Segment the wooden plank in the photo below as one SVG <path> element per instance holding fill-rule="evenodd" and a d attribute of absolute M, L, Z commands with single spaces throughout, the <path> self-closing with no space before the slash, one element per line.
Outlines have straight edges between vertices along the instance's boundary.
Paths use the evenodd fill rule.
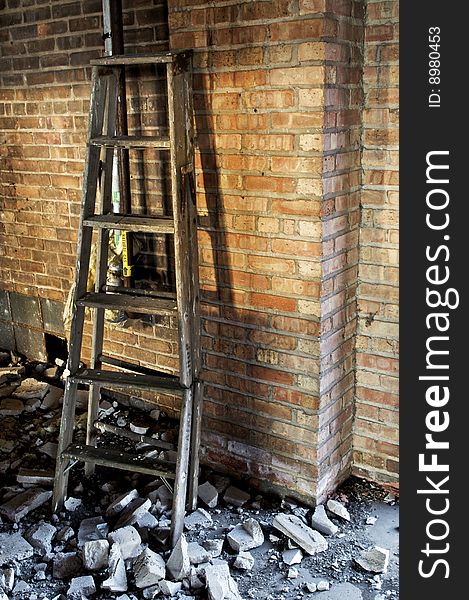
<path fill-rule="evenodd" d="M 80 444 L 75 444 L 69 446 L 63 453 L 64 458 L 68 459 L 88 462 L 92 462 L 97 465 L 103 466 L 147 474 L 157 477 L 159 476 L 171 479 L 175 479 L 175 473 L 167 469 L 158 468 L 158 461 L 153 459 L 148 459 L 138 454 L 107 448 L 88 446 Z"/>
<path fill-rule="evenodd" d="M 180 418 L 178 449 L 174 487 L 170 539 L 171 546 L 174 547 L 183 533 L 187 491 L 190 450 L 191 427 L 193 404 L 193 389 L 185 389 Z"/>
<path fill-rule="evenodd" d="M 103 422 L 97 420 L 94 424 L 94 428 L 102 433 L 108 433 L 128 439 L 137 442 L 146 444 L 158 448 L 169 450 L 175 450 L 174 444 L 148 436 L 135 433 L 132 431 Z"/>
<path fill-rule="evenodd" d="M 105 146 L 121 148 L 145 148 L 168 149 L 170 148 L 170 141 L 168 137 L 164 136 L 143 136 L 121 135 L 117 137 L 110 135 L 107 136 L 101 135 L 90 138 L 90 144 L 96 146 Z"/>
<path fill-rule="evenodd" d="M 188 503 L 189 509 L 193 511 L 197 509 L 198 493 L 198 487 L 200 460 L 200 451 L 201 433 L 203 406 L 203 384 L 199 381 L 194 382 L 194 399 L 192 421 L 189 478 Z"/>
<path fill-rule="evenodd" d="M 106 57 L 95 59 L 90 61 L 91 65 L 102 66 L 133 65 L 171 63 L 179 56 L 190 56 L 192 52 L 190 51 L 165 51 L 167 52 L 147 53 L 143 53 L 132 55 L 115 55 L 111 57 Z"/>
<path fill-rule="evenodd" d="M 82 369 L 74 375 L 69 377 L 75 382 L 87 385 L 96 384 L 106 388 L 129 389 L 145 389 L 167 393 L 181 395 L 183 392 L 177 377 L 171 375 L 163 376 L 152 376 L 148 375 L 100 370 L 86 369 Z"/>
<path fill-rule="evenodd" d="M 174 234 L 174 223 L 172 218 L 168 217 L 154 217 L 135 215 L 104 214 L 102 215 L 94 215 L 87 218 L 84 222 L 84 226 L 92 227 L 97 229 L 99 228 L 125 230 L 135 232 L 140 232 L 164 234 Z"/>
<path fill-rule="evenodd" d="M 77 305 L 101 309 L 104 308 L 112 310 L 120 310 L 133 311 L 143 314 L 157 314 L 174 316 L 177 307 L 175 299 L 135 296 L 129 294 L 99 293 L 87 293 L 81 298 L 77 300 Z"/>

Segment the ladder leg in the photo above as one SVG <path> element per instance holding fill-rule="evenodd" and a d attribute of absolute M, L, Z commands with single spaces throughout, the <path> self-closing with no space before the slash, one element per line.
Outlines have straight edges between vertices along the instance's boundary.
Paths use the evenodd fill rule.
<path fill-rule="evenodd" d="M 172 511 L 170 542 L 172 548 L 177 543 L 183 531 L 187 489 L 190 448 L 191 428 L 193 401 L 193 388 L 188 388 L 184 392 L 180 419 L 178 449 Z"/>
<path fill-rule="evenodd" d="M 194 385 L 194 396 L 192 422 L 191 445 L 190 460 L 189 483 L 189 498 L 188 503 L 190 510 L 194 511 L 197 507 L 198 493 L 198 487 L 199 467 L 200 463 L 199 452 L 201 436 L 202 415 L 203 401 L 203 387 L 201 381 L 196 381 Z"/>
<path fill-rule="evenodd" d="M 109 230 L 100 229 L 98 232 L 96 265 L 95 292 L 99 293 L 106 283 L 109 248 Z M 100 199 L 99 214 L 105 214 L 112 211 L 112 176 L 114 156 L 114 148 L 107 148 L 104 155 L 104 165 Z M 93 336 L 92 340 L 91 369 L 100 369 L 102 365 L 100 357 L 103 351 L 104 323 L 105 310 L 101 308 L 95 308 L 93 315 Z M 90 385 L 89 394 L 86 439 L 86 444 L 92 446 L 96 445 L 96 431 L 94 424 L 98 418 L 100 395 L 100 386 Z M 117 107 L 117 76 L 115 72 L 108 78 L 107 115 L 107 122 L 106 127 L 108 136 L 113 136 L 115 132 L 115 127 Z M 95 468 L 95 464 L 88 461 L 85 465 L 85 476 L 93 475 Z"/>

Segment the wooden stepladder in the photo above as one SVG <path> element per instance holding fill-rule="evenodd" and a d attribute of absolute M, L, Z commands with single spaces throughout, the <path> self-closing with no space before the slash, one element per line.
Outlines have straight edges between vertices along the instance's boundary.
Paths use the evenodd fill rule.
<path fill-rule="evenodd" d="M 92 80 L 89 129 L 77 252 L 76 282 L 70 338 L 68 368 L 70 374 L 66 382 L 57 458 L 53 500 L 53 511 L 59 510 L 63 504 L 67 490 L 69 470 L 77 461 L 84 461 L 87 475 L 98 465 L 149 474 L 175 480 L 170 541 L 173 547 L 182 533 L 187 498 L 190 509 L 195 509 L 197 500 L 198 460 L 201 427 L 200 336 L 197 229 L 193 157 L 192 74 L 190 52 L 165 52 L 127 56 L 111 56 L 92 61 Z M 143 459 L 137 454 L 124 453 L 96 444 L 100 392 L 102 388 L 119 390 L 130 394 L 138 390 L 175 395 L 181 398 L 180 422 L 176 466 L 172 469 L 154 459 Z M 110 292 L 106 284 L 109 234 L 111 230 L 170 234 L 174 241 L 176 293 L 163 292 L 143 295 L 133 288 L 120 288 L 118 293 Z M 106 309 L 125 310 L 140 314 L 177 316 L 179 336 L 179 376 L 117 360 L 104 354 L 104 315 Z M 116 148 L 152 148 L 168 150 L 170 158 L 172 216 L 155 217 L 112 213 L 112 172 Z M 116 120 L 118 84 L 126 65 L 165 64 L 168 108 L 168 135 L 150 136 L 116 135 Z M 86 444 L 73 444 L 77 385 L 89 386 L 89 396 Z M 90 368 L 80 368 L 83 327 L 86 307 L 93 309 L 93 342 Z M 93 233 L 97 232 L 97 248 L 95 289 L 93 293 L 86 293 Z M 107 364 L 120 367 L 121 371 L 102 369 Z M 101 160 L 103 165 L 100 192 L 98 188 Z"/>

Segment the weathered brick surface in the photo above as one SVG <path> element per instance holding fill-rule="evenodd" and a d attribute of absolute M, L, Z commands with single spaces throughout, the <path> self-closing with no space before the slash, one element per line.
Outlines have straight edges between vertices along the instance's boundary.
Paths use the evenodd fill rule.
<path fill-rule="evenodd" d="M 365 101 L 363 116 L 363 188 L 361 196 L 362 208 L 360 239 L 360 257 L 358 299 L 359 317 L 356 362 L 356 413 L 354 433 L 354 472 L 378 481 L 395 483 L 398 479 L 398 307 L 398 54 L 398 2 L 368 0 L 365 33 L 364 73 L 363 78 Z"/>
<path fill-rule="evenodd" d="M 395 174 L 383 166 L 396 159 L 396 147 L 381 146 L 391 144 L 396 125 L 380 93 L 386 90 L 377 74 L 381 59 L 392 62 L 386 74 L 395 76 L 392 14 L 370 20 L 365 52 L 365 128 L 361 137 L 363 29 L 363 2 L 352 0 L 225 0 L 216 3 L 206 0 L 133 1 L 127 0 L 124 19 L 128 53 L 164 48 L 169 29 L 172 48 L 194 47 L 194 98 L 198 144 L 196 155 L 205 392 L 204 461 L 311 500 L 321 497 L 351 470 L 355 360 L 354 339 L 359 314 L 357 414 L 354 442 L 358 472 L 376 473 L 376 453 L 391 470 L 395 463 L 395 423 L 387 413 L 395 411 L 394 363 L 381 360 L 395 358 L 386 349 L 389 328 L 395 324 L 395 287 L 386 278 L 396 277 L 395 264 L 382 264 L 394 244 L 395 196 L 377 196 L 395 185 Z M 0 231 L 0 287 L 17 293 L 65 301 L 72 283 L 86 132 L 89 89 L 89 60 L 102 52 L 100 1 L 33 3 L 6 0 L 0 33 L 2 52 L 0 97 L 2 208 Z M 171 371 L 177 368 L 175 324 L 165 318 L 152 326 L 135 320 L 125 328 L 106 325 L 107 350 L 110 354 Z M 138 211 L 158 212 L 164 204 L 166 166 L 158 167 L 158 155 L 148 153 L 145 173 L 138 160 L 132 161 L 132 185 Z M 164 124 L 163 97 L 157 94 L 149 76 L 139 85 L 130 83 L 131 127 L 149 129 Z M 143 248 L 156 257 L 152 267 L 160 280 L 172 277 L 164 239 L 158 239 Z M 386 297 L 384 313 L 367 328 L 366 300 L 380 307 Z M 379 34 L 387 37 L 382 52 L 372 61 L 368 54 Z M 360 145 L 363 139 L 364 191 L 360 197 Z M 84 348 L 91 348 L 90 323 L 84 329 Z M 359 258 L 361 263 L 359 308 L 356 301 Z M 360 199 L 364 206 L 359 253 Z M 167 397 L 162 402 L 170 410 L 176 404 Z M 140 108 L 147 115 L 139 122 Z"/>

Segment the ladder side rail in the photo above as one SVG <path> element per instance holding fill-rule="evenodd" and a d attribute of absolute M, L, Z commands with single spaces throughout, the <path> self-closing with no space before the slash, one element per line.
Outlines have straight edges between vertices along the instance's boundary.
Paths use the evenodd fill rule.
<path fill-rule="evenodd" d="M 82 335 L 85 317 L 85 307 L 77 305 L 77 300 L 86 293 L 92 238 L 92 228 L 83 226 L 84 220 L 93 214 L 99 173 L 99 148 L 90 145 L 89 140 L 93 137 L 100 134 L 103 128 L 106 90 L 106 81 L 99 76 L 98 67 L 93 67 L 92 72 L 91 92 L 89 118 L 89 129 L 87 153 L 84 171 L 82 202 L 78 234 L 74 297 L 67 367 L 70 374 L 75 374 L 79 366 L 82 341 Z M 62 456 L 65 448 L 71 444 L 75 422 L 76 394 L 77 384 L 72 382 L 70 375 L 66 381 L 58 445 L 53 497 L 52 503 L 54 512 L 62 507 L 68 483 L 68 472 L 65 471 L 68 460 Z"/>
<path fill-rule="evenodd" d="M 110 230 L 100 228 L 97 233 L 97 241 L 95 287 L 95 292 L 99 293 L 106 282 L 107 278 Z M 99 214 L 105 214 L 112 211 L 112 178 L 114 155 L 114 148 L 106 148 L 104 152 L 104 165 L 99 207 Z M 102 365 L 100 358 L 103 351 L 104 325 L 105 308 L 94 308 L 93 313 L 93 331 L 91 357 L 91 369 L 100 369 Z M 95 446 L 97 433 L 94 423 L 98 417 L 100 394 L 100 385 L 90 385 L 89 392 L 86 438 L 86 445 Z M 108 77 L 108 83 L 106 113 L 107 120 L 106 127 L 107 135 L 113 135 L 116 125 L 117 99 L 117 74 L 115 70 Z M 95 464 L 88 462 L 85 466 L 85 475 L 89 476 L 94 473 Z"/>

